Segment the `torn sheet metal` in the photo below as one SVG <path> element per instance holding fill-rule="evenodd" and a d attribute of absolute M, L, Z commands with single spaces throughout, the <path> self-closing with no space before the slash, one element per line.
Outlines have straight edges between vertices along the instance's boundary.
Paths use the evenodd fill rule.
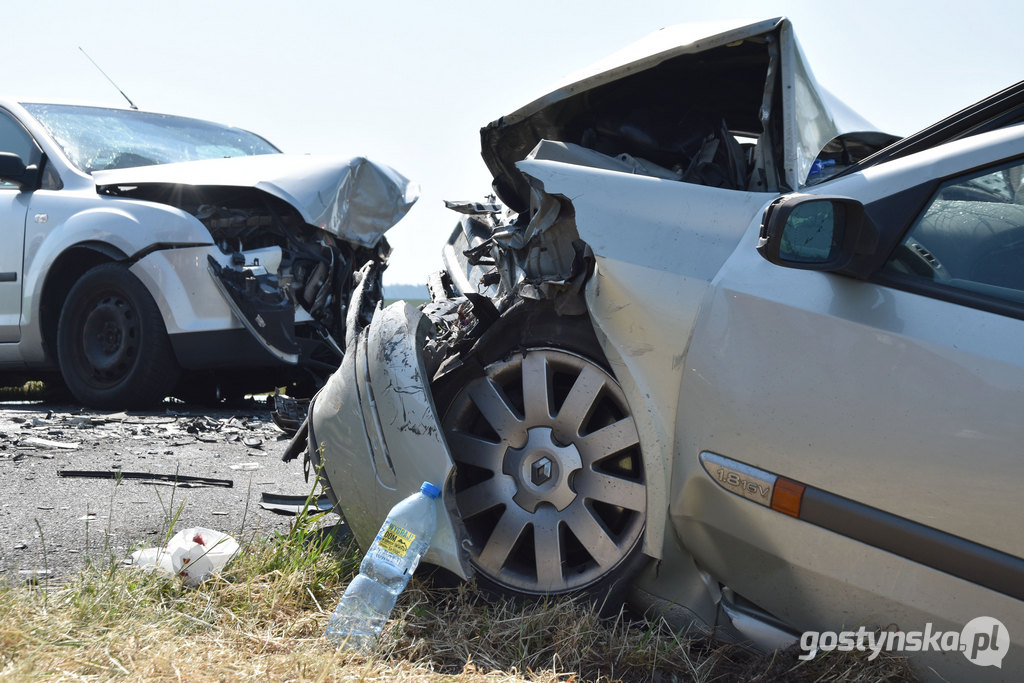
<path fill-rule="evenodd" d="M 367 247 L 375 246 L 387 230 L 403 218 L 419 197 L 419 187 L 391 168 L 363 157 L 346 158 L 271 154 L 127 168 L 93 173 L 99 192 L 107 194 L 122 194 L 121 188 L 131 188 L 143 185 L 172 185 L 257 188 L 294 206 L 306 222 L 351 242 Z"/>
<path fill-rule="evenodd" d="M 482 157 L 494 177 L 495 192 L 513 211 L 524 212 L 528 206 L 528 185 L 514 165 L 543 139 L 575 143 L 614 157 L 629 156 L 655 174 L 662 168 L 688 182 L 735 189 L 775 191 L 802 187 L 819 152 L 838 135 L 875 129 L 815 82 L 788 19 L 777 17 L 749 23 L 733 21 L 684 24 L 661 29 L 615 54 L 561 81 L 547 93 L 481 129 Z M 765 175 L 752 175 L 747 150 L 736 148 L 736 139 L 720 133 L 722 127 L 755 143 L 756 171 Z M 883 145 L 896 139 L 892 136 L 883 136 Z M 700 165 L 709 164 L 710 173 L 701 172 Z"/>
<path fill-rule="evenodd" d="M 346 328 L 345 349 L 351 349 L 355 339 L 364 327 L 369 324 L 382 299 L 382 287 L 379 266 L 373 262 L 368 262 L 353 276 L 356 283 L 352 293 L 346 317 Z"/>

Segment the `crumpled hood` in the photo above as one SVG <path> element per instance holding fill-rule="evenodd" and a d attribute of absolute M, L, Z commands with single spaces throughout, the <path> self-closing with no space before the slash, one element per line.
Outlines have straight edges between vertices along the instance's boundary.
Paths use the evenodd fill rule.
<path fill-rule="evenodd" d="M 362 157 L 344 157 L 268 154 L 100 171 L 93 174 L 99 192 L 103 193 L 106 188 L 149 185 L 167 185 L 251 187 L 261 190 L 294 206 L 306 222 L 346 240 L 368 247 L 376 245 L 385 232 L 405 216 L 419 196 L 419 187 L 391 168 Z"/>
<path fill-rule="evenodd" d="M 754 135 L 769 134 L 780 176 L 780 189 L 797 189 L 805 184 L 816 155 L 831 141 L 843 134 L 872 132 L 862 137 L 880 148 L 897 138 L 888 134 L 872 135 L 876 129 L 816 83 L 796 40 L 791 23 L 782 16 L 756 21 L 693 22 L 664 28 L 553 85 L 544 95 L 481 128 L 481 154 L 494 178 L 494 189 L 506 204 L 521 212 L 527 206 L 528 185 L 514 167 L 543 139 L 596 147 L 587 142 L 612 124 L 645 136 L 650 144 L 671 146 L 669 130 L 682 131 L 703 119 L 725 120 L 731 129 Z"/>

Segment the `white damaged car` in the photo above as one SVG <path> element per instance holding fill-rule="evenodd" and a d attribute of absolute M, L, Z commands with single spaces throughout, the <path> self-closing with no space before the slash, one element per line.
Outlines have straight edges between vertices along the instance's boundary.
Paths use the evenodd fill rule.
<path fill-rule="evenodd" d="M 383 234 L 404 216 L 417 198 L 417 188 L 392 169 L 361 157 L 346 159 L 282 154 L 265 139 L 246 131 L 204 121 L 135 110 L 0 100 L 0 218 L 7 245 L 0 256 L 0 372 L 9 377 L 57 370 L 72 394 L 84 404 L 104 408 L 131 408 L 153 403 L 173 392 L 192 397 L 217 389 L 230 392 L 268 390 L 294 381 L 315 387 L 336 368 L 344 351 L 348 303 L 357 285 L 364 296 L 380 297 L 380 277 L 390 249 Z"/>
<path fill-rule="evenodd" d="M 427 479 L 442 486 L 444 507 L 426 560 L 496 592 L 525 596 L 610 592 L 695 630 L 768 648 L 803 642 L 802 633 L 883 629 L 961 635 L 978 616 L 994 619 L 980 663 L 1000 659 L 1004 671 L 1024 671 L 1024 533 L 1017 490 L 1024 479 L 1024 352 L 1024 128 L 1024 87 L 1018 86 L 902 142 L 873 131 L 814 82 L 786 19 L 745 25 L 685 26 L 661 31 L 482 130 L 483 153 L 499 200 L 451 205 L 464 216 L 443 250 L 445 270 L 430 282 L 432 301 L 420 309 L 401 303 L 376 311 L 310 409 L 308 456 L 364 549 L 390 507 Z M 922 654 L 943 676 L 981 673 L 968 648 Z M 838 643 L 806 640 L 805 656 Z"/>

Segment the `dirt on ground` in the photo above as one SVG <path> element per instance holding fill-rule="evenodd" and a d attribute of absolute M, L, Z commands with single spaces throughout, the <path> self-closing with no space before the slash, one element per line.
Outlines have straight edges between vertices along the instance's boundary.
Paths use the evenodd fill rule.
<path fill-rule="evenodd" d="M 293 518 L 262 508 L 264 494 L 304 497 L 315 490 L 313 477 L 305 478 L 301 458 L 285 464 L 280 458 L 290 438 L 272 422 L 269 407 L 252 399 L 238 408 L 213 408 L 165 403 L 160 410 L 144 412 L 95 412 L 73 405 L 36 402 L 0 402 L 0 581 L 52 580 L 67 577 L 91 561 L 108 565 L 111 558 L 118 562 L 136 548 L 162 546 L 171 530 L 203 526 L 230 534 L 241 542 L 253 535 L 287 531 Z"/>

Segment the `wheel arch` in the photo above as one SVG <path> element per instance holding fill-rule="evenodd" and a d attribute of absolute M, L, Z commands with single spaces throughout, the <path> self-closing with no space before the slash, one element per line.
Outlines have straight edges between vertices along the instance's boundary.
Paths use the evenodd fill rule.
<path fill-rule="evenodd" d="M 97 241 L 88 241 L 73 245 L 62 252 L 49 267 L 42 287 L 39 308 L 40 331 L 45 355 L 56 363 L 57 331 L 61 309 L 61 305 L 74 285 L 87 271 L 101 264 L 112 262 L 127 262 L 128 256 L 118 248 L 110 244 Z"/>

